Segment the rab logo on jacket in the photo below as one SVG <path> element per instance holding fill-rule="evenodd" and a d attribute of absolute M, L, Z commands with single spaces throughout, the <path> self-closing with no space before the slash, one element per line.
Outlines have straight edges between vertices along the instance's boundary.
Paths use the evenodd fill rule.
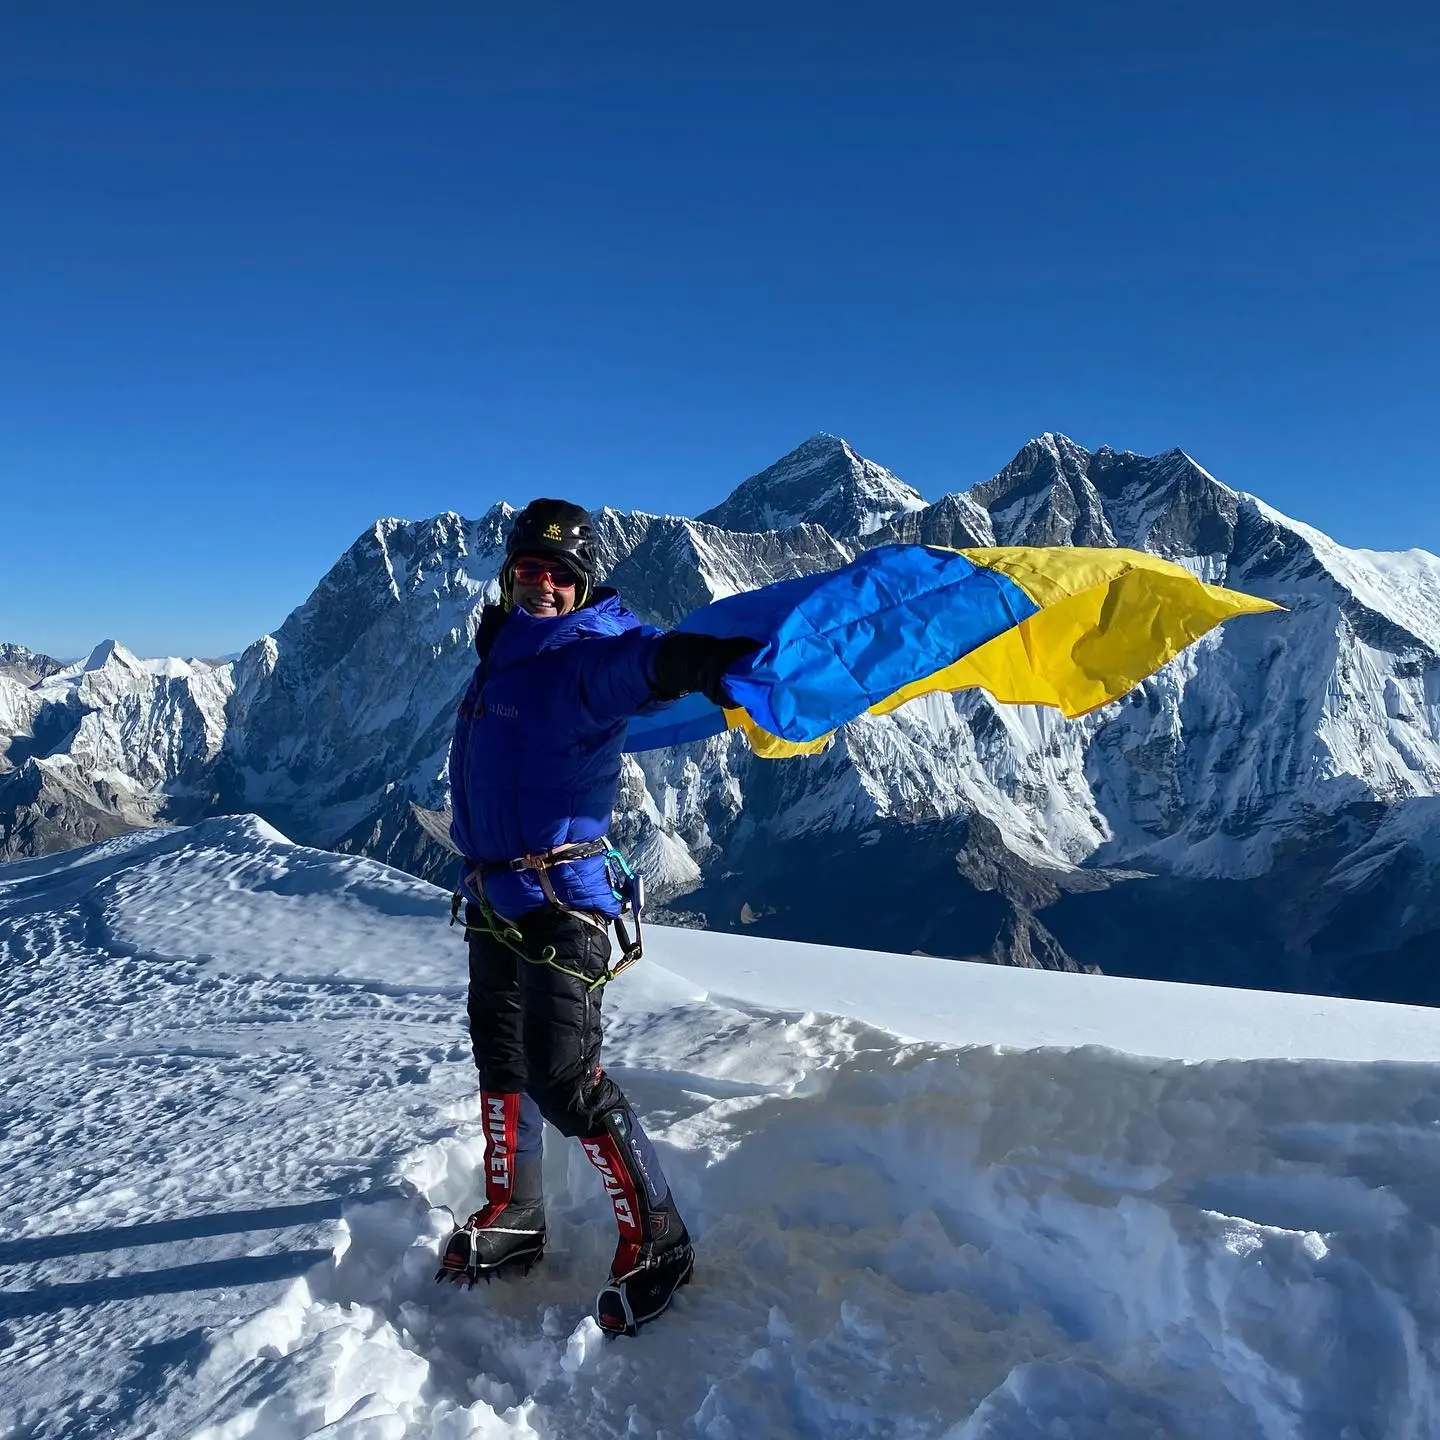
<path fill-rule="evenodd" d="M 600 1174 L 606 1191 L 612 1201 L 617 1220 L 620 1225 L 631 1228 L 636 1227 L 636 1220 L 624 1187 L 615 1174 L 599 1141 L 582 1140 L 582 1144 L 591 1162 Z"/>
<path fill-rule="evenodd" d="M 488 1165 L 490 1177 L 496 1184 L 508 1192 L 511 1185 L 511 1159 L 506 1118 L 506 1106 L 503 1098 L 489 1099 L 486 1126 L 490 1147 Z"/>

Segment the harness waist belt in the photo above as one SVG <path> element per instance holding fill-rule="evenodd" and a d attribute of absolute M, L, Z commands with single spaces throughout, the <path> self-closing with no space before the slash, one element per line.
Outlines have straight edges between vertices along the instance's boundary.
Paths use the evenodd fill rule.
<path fill-rule="evenodd" d="M 481 862 L 478 868 L 482 875 L 489 873 L 509 873 L 533 870 L 542 872 L 554 866 L 604 856 L 610 852 L 611 846 L 608 837 L 601 837 L 594 840 L 557 846 L 547 851 L 524 855 L 508 861 Z"/>
<path fill-rule="evenodd" d="M 589 989 L 604 983 L 640 959 L 643 952 L 641 918 L 644 906 L 644 881 L 613 846 L 607 836 L 592 840 L 562 845 L 543 852 L 523 856 L 507 861 L 479 862 L 461 883 L 473 882 L 488 923 L 485 933 L 496 935 L 522 958 L 531 959 L 515 942 L 524 940 L 514 923 L 497 914 L 484 894 L 484 874 L 534 871 L 547 902 L 604 931 L 613 924 L 622 955 L 619 965 L 607 965 L 601 975 L 592 979 L 583 976 Z M 613 916 L 578 909 L 561 903 L 548 872 L 557 865 L 605 856 L 608 876 L 612 860 L 618 868 L 621 879 L 611 879 L 611 888 L 617 900 L 628 903 L 634 926 L 633 939 L 619 914 Z M 455 922 L 465 895 L 458 891 L 452 898 L 451 923 Z M 553 950 L 540 963 L 554 963 Z M 505 928 L 497 930 L 496 920 Z"/>

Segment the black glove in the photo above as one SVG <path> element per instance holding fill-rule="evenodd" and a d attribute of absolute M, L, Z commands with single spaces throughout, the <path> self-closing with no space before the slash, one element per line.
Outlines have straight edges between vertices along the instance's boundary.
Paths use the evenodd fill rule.
<path fill-rule="evenodd" d="M 720 638 L 691 632 L 672 632 L 663 636 L 657 644 L 652 667 L 654 696 L 660 700 L 673 700 L 693 691 L 700 691 L 715 704 L 724 708 L 733 708 L 734 703 L 724 685 L 724 673 L 735 661 L 761 648 L 761 643 L 744 637 Z"/>

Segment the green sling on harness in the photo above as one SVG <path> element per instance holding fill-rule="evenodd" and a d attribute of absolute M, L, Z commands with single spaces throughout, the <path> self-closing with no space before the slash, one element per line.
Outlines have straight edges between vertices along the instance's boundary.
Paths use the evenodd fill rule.
<path fill-rule="evenodd" d="M 485 924 L 463 924 L 466 932 L 492 936 L 528 964 L 545 965 L 581 982 L 589 990 L 600 988 L 639 960 L 643 955 L 642 914 L 644 903 L 644 881 L 606 836 L 595 840 L 558 846 L 544 852 L 518 857 L 514 860 L 482 863 L 464 875 L 464 884 L 470 886 Z M 485 896 L 483 881 L 485 872 L 534 870 L 547 902 L 604 932 L 613 923 L 620 953 L 619 964 L 607 965 L 599 976 L 591 977 L 558 963 L 555 947 L 547 944 L 537 957 L 524 948 L 525 937 L 514 921 L 498 913 Z M 634 929 L 633 939 L 624 921 L 624 910 L 608 920 L 596 913 L 564 905 L 558 898 L 548 872 L 556 866 L 596 857 L 604 857 L 613 894 L 629 910 Z M 457 924 L 467 896 L 463 888 L 452 895 L 451 924 Z"/>

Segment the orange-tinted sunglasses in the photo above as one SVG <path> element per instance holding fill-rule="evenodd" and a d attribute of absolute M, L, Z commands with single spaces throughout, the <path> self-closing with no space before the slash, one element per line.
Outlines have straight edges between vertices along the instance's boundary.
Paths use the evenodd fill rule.
<path fill-rule="evenodd" d="M 527 558 L 516 561 L 513 572 L 515 580 L 527 586 L 537 586 L 547 577 L 553 589 L 567 590 L 575 588 L 579 578 L 561 562 L 549 562 Z"/>

